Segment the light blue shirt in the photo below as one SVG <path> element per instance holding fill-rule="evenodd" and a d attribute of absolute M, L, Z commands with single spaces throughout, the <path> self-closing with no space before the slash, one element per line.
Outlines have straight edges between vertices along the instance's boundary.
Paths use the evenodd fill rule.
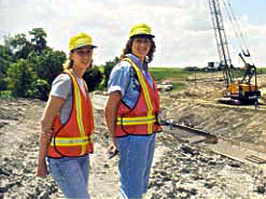
<path fill-rule="evenodd" d="M 108 83 L 108 94 L 109 94 L 115 91 L 120 91 L 122 96 L 122 100 L 125 104 L 131 108 L 131 109 L 135 107 L 137 101 L 140 94 L 140 90 L 141 88 L 135 71 L 129 62 L 125 61 L 121 61 L 114 67 L 110 75 L 110 77 Z M 142 73 L 147 80 L 151 87 L 153 87 L 153 83 L 151 78 L 148 72 L 148 67 L 146 62 L 141 62 L 139 58 L 132 54 L 127 54 L 126 56 L 128 57 L 135 63 Z"/>

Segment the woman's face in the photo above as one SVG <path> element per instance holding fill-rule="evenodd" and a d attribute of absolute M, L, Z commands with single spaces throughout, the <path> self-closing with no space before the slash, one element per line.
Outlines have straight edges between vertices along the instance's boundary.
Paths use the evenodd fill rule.
<path fill-rule="evenodd" d="M 143 61 L 145 57 L 146 56 L 147 56 L 150 50 L 151 46 L 151 42 L 149 38 L 145 38 L 139 37 L 138 39 L 138 37 L 134 39 L 132 45 L 132 53 L 137 56 Z"/>
<path fill-rule="evenodd" d="M 93 48 L 89 47 L 91 46 L 87 46 L 74 50 L 71 54 L 71 59 L 73 60 L 74 64 L 74 66 L 85 70 L 90 67 L 92 62 Z"/>

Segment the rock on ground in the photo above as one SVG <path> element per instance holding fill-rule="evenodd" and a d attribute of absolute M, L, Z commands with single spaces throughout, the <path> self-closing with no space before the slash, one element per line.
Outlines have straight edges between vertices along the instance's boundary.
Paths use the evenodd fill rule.
<path fill-rule="evenodd" d="M 259 169 L 235 161 L 201 148 L 177 141 L 171 132 L 165 132 L 158 135 L 155 160 L 153 165 L 150 182 L 148 197 L 154 199 L 178 199 L 193 198 L 197 199 L 220 198 L 232 199 L 239 198 L 266 198 L 266 179 Z M 0 138 L 1 142 L 0 149 L 0 199 L 53 199 L 62 197 L 62 194 L 51 177 L 44 179 L 39 178 L 35 176 L 38 151 L 38 144 L 39 122 L 44 106 L 44 102 L 25 100 L 21 100 L 11 101 L 0 100 Z M 118 182 L 119 178 L 117 168 L 118 156 L 110 160 L 106 158 L 106 149 L 108 145 L 108 134 L 103 122 L 102 112 L 96 110 L 95 115 L 97 124 L 96 132 L 94 137 L 95 143 L 95 153 L 91 158 L 91 168 L 89 189 L 93 199 L 106 199 L 117 198 L 119 186 Z"/>

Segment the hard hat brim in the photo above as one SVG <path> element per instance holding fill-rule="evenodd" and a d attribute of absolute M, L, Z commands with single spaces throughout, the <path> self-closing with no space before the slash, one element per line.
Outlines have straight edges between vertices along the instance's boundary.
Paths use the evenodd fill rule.
<path fill-rule="evenodd" d="M 147 38 L 151 39 L 155 37 L 154 35 L 150 34 L 137 34 L 133 35 L 129 38 L 137 38 L 135 37 Z"/>
<path fill-rule="evenodd" d="M 85 47 L 89 47 L 93 49 L 99 47 L 94 45 L 89 45 L 85 44 L 85 45 L 78 46 L 72 49 L 71 51 L 74 50 L 80 49 Z"/>

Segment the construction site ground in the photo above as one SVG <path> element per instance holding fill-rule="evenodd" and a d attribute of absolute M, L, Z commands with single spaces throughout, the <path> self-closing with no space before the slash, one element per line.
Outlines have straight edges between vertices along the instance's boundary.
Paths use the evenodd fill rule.
<path fill-rule="evenodd" d="M 217 99 L 223 96 L 224 84 L 221 80 L 221 74 L 194 74 L 187 80 L 177 80 L 185 82 L 185 89 L 181 91 L 161 91 L 161 102 L 165 120 L 207 132 L 218 137 L 218 144 L 212 144 L 200 141 L 203 137 L 197 136 L 188 136 L 186 131 L 164 125 L 164 132 L 157 135 L 157 141 L 155 158 L 150 179 L 148 198 L 156 199 L 181 198 L 209 199 L 232 198 L 266 198 L 266 174 L 265 170 L 266 138 L 266 92 L 266 75 L 259 75 L 258 81 L 262 95 L 259 106 L 235 106 L 216 103 Z M 38 147 L 39 121 L 46 103 L 36 100 L 16 99 L 18 100 L 0 100 L 0 138 L 1 142 L 0 151 L 0 199 L 57 198 L 62 198 L 62 194 L 50 176 L 45 179 L 35 177 Z M 95 109 L 96 130 L 94 138 L 95 146 L 95 152 L 91 157 L 91 169 L 89 190 L 93 199 L 116 199 L 119 194 L 119 177 L 117 169 L 118 156 L 110 160 L 106 156 L 106 150 L 108 146 L 108 132 L 105 125 L 103 115 L 103 108 L 107 97 L 96 91 L 92 96 Z"/>

